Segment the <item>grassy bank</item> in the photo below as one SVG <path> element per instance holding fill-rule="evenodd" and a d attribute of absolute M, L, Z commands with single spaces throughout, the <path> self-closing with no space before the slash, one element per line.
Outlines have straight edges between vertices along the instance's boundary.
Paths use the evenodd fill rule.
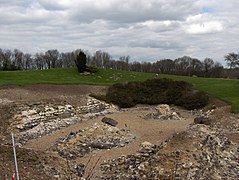
<path fill-rule="evenodd" d="M 160 77 L 169 78 L 171 78 L 175 80 L 179 80 L 188 82 L 192 84 L 193 84 L 194 88 L 205 92 L 212 96 L 222 100 L 226 102 L 232 106 L 232 112 L 239 112 L 239 80 L 235 80 L 211 78 L 202 78 L 196 77 L 198 78 L 182 76 L 164 75 L 160 75 Z"/>
<path fill-rule="evenodd" d="M 151 73 L 143 73 L 123 71 L 110 70 L 106 70 L 100 69 L 98 73 L 92 74 L 79 74 L 76 68 L 69 68 L 67 69 L 57 69 L 41 70 L 19 71 L 13 71 L 9 72 L 5 71 L 0 71 L 0 85 L 18 85 L 41 84 L 78 84 L 101 85 L 111 85 L 115 83 L 118 83 L 130 81 L 143 81 L 151 78 L 155 76 Z"/>
<path fill-rule="evenodd" d="M 98 73 L 92 74 L 79 74 L 75 68 L 71 68 L 67 69 L 58 69 L 42 70 L 20 71 L 6 72 L 0 71 L 0 85 L 18 85 L 41 84 L 78 84 L 101 85 L 111 85 L 117 83 L 133 81 L 143 81 L 147 79 L 153 78 L 155 74 L 151 73 L 143 73 L 123 71 L 110 70 L 106 70 L 100 69 Z M 239 80 L 232 80 L 222 79 L 208 78 L 188 77 L 184 76 L 164 75 L 160 75 L 160 78 L 167 78 L 189 82 L 189 83 L 193 84 L 194 88 L 200 90 L 204 91 L 210 95 L 220 99 L 232 105 L 232 112 L 239 112 L 239 95 L 238 91 L 239 87 Z"/>

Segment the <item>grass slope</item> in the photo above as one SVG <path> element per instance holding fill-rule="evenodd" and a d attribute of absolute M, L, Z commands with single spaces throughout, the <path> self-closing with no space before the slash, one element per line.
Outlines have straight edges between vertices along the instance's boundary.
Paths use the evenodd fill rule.
<path fill-rule="evenodd" d="M 226 102 L 232 106 L 231 112 L 239 112 L 239 80 L 220 79 L 218 78 L 202 78 L 196 77 L 198 78 L 183 76 L 164 75 L 160 75 L 160 77 L 169 78 L 171 78 L 175 80 L 179 80 L 188 82 L 192 84 L 193 84 L 194 88 L 205 92 L 212 96 L 222 100 Z"/>
<path fill-rule="evenodd" d="M 109 70 L 101 70 L 95 74 L 79 74 L 76 68 L 70 68 L 68 69 L 58 69 L 42 70 L 20 71 L 11 71 L 13 72 L 0 71 L 0 85 L 18 85 L 41 84 L 79 84 L 102 85 L 111 85 L 115 83 L 134 81 L 143 81 L 154 77 L 154 73 L 143 73 L 123 71 Z M 164 75 L 160 75 L 161 78 L 168 78 L 176 80 L 180 80 L 192 83 L 195 89 L 201 90 L 206 92 L 210 95 L 220 99 L 232 105 L 232 112 L 239 112 L 239 81 L 237 80 L 218 79 L 212 78 L 197 78 L 184 76 Z"/>
<path fill-rule="evenodd" d="M 76 68 L 69 68 L 67 69 L 58 69 L 40 70 L 18 71 L 0 71 L 0 85 L 18 85 L 41 84 L 78 84 L 101 85 L 111 85 L 115 83 L 118 83 L 130 81 L 143 81 L 151 78 L 155 75 L 151 73 L 143 73 L 123 71 L 109 70 L 100 69 L 98 73 L 92 74 L 79 74 Z"/>

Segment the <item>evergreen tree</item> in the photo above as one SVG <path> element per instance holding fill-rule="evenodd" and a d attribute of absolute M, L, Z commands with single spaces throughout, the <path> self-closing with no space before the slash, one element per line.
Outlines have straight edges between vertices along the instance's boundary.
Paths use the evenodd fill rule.
<path fill-rule="evenodd" d="M 79 74 L 80 73 L 84 73 L 82 72 L 86 71 L 86 57 L 85 53 L 81 51 L 77 56 L 75 62 L 78 69 Z"/>

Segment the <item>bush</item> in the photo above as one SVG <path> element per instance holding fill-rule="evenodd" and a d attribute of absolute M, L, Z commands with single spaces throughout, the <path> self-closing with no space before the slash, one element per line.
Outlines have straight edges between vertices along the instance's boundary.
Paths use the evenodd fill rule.
<path fill-rule="evenodd" d="M 97 73 L 99 71 L 97 67 L 93 66 L 86 66 L 86 71 L 92 73 Z"/>
<path fill-rule="evenodd" d="M 132 90 L 135 89 L 131 87 L 134 87 L 133 83 L 129 83 L 127 84 L 116 84 L 110 87 L 107 92 L 106 96 L 106 100 L 107 99 L 111 102 L 118 105 L 120 107 L 124 108 L 131 107 L 137 104 L 136 97 L 133 97 L 134 95 Z"/>
<path fill-rule="evenodd" d="M 21 68 L 16 66 L 13 64 L 8 64 L 4 63 L 2 68 L 0 68 L 0 70 L 5 71 L 14 71 L 21 70 Z"/>
<path fill-rule="evenodd" d="M 205 93 L 199 92 L 194 92 L 191 84 L 181 81 L 174 81 L 170 79 L 154 79 L 141 82 L 133 82 L 117 84 L 114 85 L 109 88 L 104 99 L 106 99 L 111 102 L 118 105 L 118 106 L 123 108 L 136 106 L 134 105 L 138 104 L 160 104 L 162 103 L 179 105 L 188 109 L 195 109 L 203 107 L 208 104 L 208 97 Z"/>
<path fill-rule="evenodd" d="M 175 104 L 183 107 L 190 110 L 196 109 L 204 107 L 208 104 L 209 98 L 205 93 L 201 92 L 186 92 L 186 94 L 185 92 L 179 100 L 178 98 L 178 100 Z"/>

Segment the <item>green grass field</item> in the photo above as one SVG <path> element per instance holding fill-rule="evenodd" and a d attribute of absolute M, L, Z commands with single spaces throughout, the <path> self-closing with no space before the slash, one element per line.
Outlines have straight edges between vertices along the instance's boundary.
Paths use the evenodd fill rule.
<path fill-rule="evenodd" d="M 239 80 L 234 80 L 215 78 L 199 78 L 182 76 L 164 75 L 160 75 L 161 77 L 170 78 L 177 80 L 185 81 L 191 83 L 195 89 L 203 91 L 214 97 L 215 97 L 224 101 L 231 105 L 232 107 L 231 111 L 237 113 L 239 112 Z"/>
<path fill-rule="evenodd" d="M 111 85 L 115 83 L 125 82 L 130 81 L 141 81 L 155 77 L 153 73 L 143 73 L 123 71 L 109 70 L 100 69 L 98 73 L 92 74 L 82 74 L 78 73 L 77 69 L 73 68 L 68 69 L 57 69 L 41 70 L 19 71 L 0 71 L 0 85 L 18 85 L 41 84 L 78 84 L 101 85 Z"/>
<path fill-rule="evenodd" d="M 109 70 L 104 70 L 102 69 L 98 72 L 94 74 L 79 74 L 76 68 L 70 68 L 68 69 L 58 69 L 42 70 L 20 71 L 14 71 L 10 72 L 4 71 L 0 71 L 0 85 L 18 85 L 41 84 L 78 84 L 101 85 L 111 85 L 115 83 L 134 81 L 143 81 L 147 79 L 153 78 L 155 74 L 151 73 L 143 73 L 123 71 Z M 160 75 L 161 78 L 170 78 L 176 80 L 180 80 L 188 82 L 193 84 L 194 88 L 200 90 L 204 91 L 210 95 L 220 99 L 232 105 L 232 112 L 239 112 L 239 80 L 216 79 L 214 78 L 201 78 L 181 76 L 167 75 Z"/>

